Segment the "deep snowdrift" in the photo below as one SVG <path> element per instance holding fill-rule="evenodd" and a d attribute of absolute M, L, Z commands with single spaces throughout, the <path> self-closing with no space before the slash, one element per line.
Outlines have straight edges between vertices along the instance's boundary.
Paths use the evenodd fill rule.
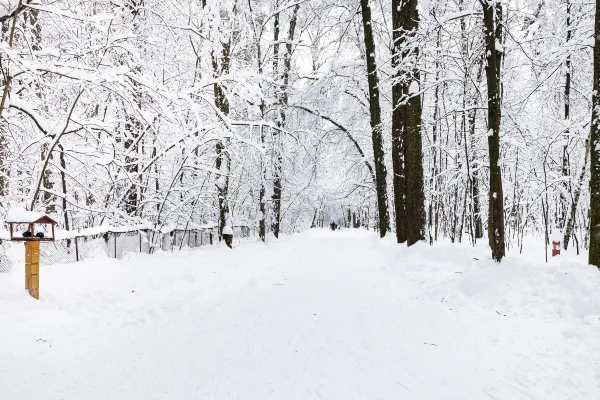
<path fill-rule="evenodd" d="M 511 255 L 499 266 L 490 261 L 486 246 L 438 244 L 432 248 L 424 244 L 408 249 L 364 231 L 312 231 L 266 245 L 244 241 L 232 251 L 222 247 L 203 248 L 171 254 L 137 255 L 123 261 L 101 258 L 76 264 L 42 267 L 39 302 L 29 298 L 23 290 L 22 268 L 16 266 L 10 274 L 0 274 L 0 399 L 318 399 L 561 399 L 600 399 L 600 272 L 584 264 L 584 257 L 562 256 L 543 264 L 542 248 L 526 256 Z"/>

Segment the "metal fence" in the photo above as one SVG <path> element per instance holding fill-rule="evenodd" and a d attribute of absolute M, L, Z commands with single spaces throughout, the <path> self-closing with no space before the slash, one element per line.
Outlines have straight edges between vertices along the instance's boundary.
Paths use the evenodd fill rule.
<path fill-rule="evenodd" d="M 159 249 L 166 251 L 174 251 L 185 247 L 194 248 L 212 244 L 216 239 L 215 229 L 182 230 L 177 229 L 166 233 L 160 233 L 148 230 L 140 230 L 124 232 L 109 232 L 102 234 L 87 236 L 80 236 L 68 239 L 64 239 L 41 243 L 40 250 L 40 264 L 49 265 L 60 263 L 70 263 L 105 255 L 112 258 L 121 259 L 128 253 L 152 253 L 151 243 L 154 243 L 154 250 Z M 12 264 L 6 253 L 10 246 L 10 241 L 0 239 L 0 273 L 9 272 Z M 234 228 L 234 235 L 241 238 L 250 237 L 255 232 L 246 226 L 238 226 Z"/>
<path fill-rule="evenodd" d="M 166 251 L 178 250 L 184 247 L 199 247 L 206 244 L 211 244 L 214 235 L 211 228 L 201 230 L 176 230 L 166 233 L 160 233 L 147 230 L 142 230 L 123 232 L 108 232 L 104 234 L 91 236 L 81 236 L 70 239 L 66 239 L 43 243 L 40 249 L 40 260 L 42 265 L 48 265 L 60 263 L 76 262 L 101 255 L 106 255 L 111 258 L 122 259 L 126 254 L 135 253 L 144 253 L 148 254 L 159 249 Z"/>
<path fill-rule="evenodd" d="M 11 269 L 12 264 L 10 260 L 7 256 L 6 253 L 9 249 L 10 245 L 9 241 L 4 240 L 0 240 L 0 273 L 8 273 Z"/>

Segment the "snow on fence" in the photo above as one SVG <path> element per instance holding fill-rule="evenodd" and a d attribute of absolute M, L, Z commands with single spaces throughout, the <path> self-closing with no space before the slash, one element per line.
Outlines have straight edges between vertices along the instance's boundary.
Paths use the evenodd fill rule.
<path fill-rule="evenodd" d="M 135 253 L 144 253 L 149 254 L 151 250 L 151 243 L 155 243 L 155 249 L 160 249 L 164 251 L 174 251 L 187 246 L 193 248 L 212 243 L 214 234 L 212 229 L 194 230 L 180 230 L 176 229 L 169 232 L 163 233 L 154 232 L 149 230 L 140 230 L 120 232 L 109 231 L 103 234 L 84 236 L 58 240 L 43 244 L 40 249 L 40 259 L 42 265 L 49 265 L 59 263 L 77 262 L 104 254 L 111 258 L 122 259 L 126 254 Z"/>
<path fill-rule="evenodd" d="M 40 247 L 40 265 L 49 265 L 61 263 L 70 263 L 104 255 L 112 258 L 121 259 L 128 253 L 144 253 L 148 254 L 151 252 L 150 243 L 155 243 L 155 249 L 160 249 L 164 251 L 174 251 L 185 247 L 192 248 L 199 247 L 211 244 L 216 240 L 216 229 L 211 228 L 189 230 L 177 229 L 162 233 L 144 229 L 118 232 L 114 231 L 70 237 L 42 243 Z M 0 240 L 0 273 L 10 272 L 12 261 L 5 255 L 10 245 L 10 240 Z M 236 226 L 234 230 L 237 237 L 242 238 L 250 237 L 253 230 L 246 226 Z"/>

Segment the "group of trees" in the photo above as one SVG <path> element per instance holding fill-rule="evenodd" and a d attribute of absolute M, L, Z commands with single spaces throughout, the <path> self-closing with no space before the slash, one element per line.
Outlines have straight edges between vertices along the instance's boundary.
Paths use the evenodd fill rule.
<path fill-rule="evenodd" d="M 220 227 L 240 223 L 256 226 L 262 239 L 338 220 L 343 225 L 364 225 L 378 230 L 381 236 L 393 231 L 399 244 L 444 238 L 475 243 L 486 235 L 495 260 L 500 261 L 508 248 L 522 248 L 524 236 L 562 230 L 564 247 L 590 248 L 590 262 L 600 266 L 599 224 L 600 182 L 597 117 L 590 121 L 600 83 L 598 9 L 589 2 L 570 0 L 526 0 L 517 4 L 493 0 L 440 0 L 433 2 L 411 0 L 105 0 L 0 0 L 0 60 L 2 96 L 0 107 L 0 211 L 14 206 L 41 209 L 56 216 L 66 230 L 107 223 L 163 226 L 215 223 Z"/>

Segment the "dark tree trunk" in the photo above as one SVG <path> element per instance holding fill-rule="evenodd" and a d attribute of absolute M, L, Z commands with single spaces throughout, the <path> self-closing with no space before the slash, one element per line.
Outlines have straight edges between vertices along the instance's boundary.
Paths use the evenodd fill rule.
<path fill-rule="evenodd" d="M 379 222 L 379 228 L 380 236 L 384 237 L 389 230 L 389 218 L 387 200 L 387 189 L 386 176 L 387 174 L 384 159 L 384 155 L 381 130 L 381 112 L 379 100 L 379 95 L 378 80 L 376 62 L 376 51 L 372 28 L 371 12 L 369 4 L 369 0 L 361 0 L 361 8 L 364 33 L 365 50 L 367 65 L 368 85 L 369 89 L 370 123 L 372 132 L 373 152 L 375 168 L 377 200 L 378 204 Z"/>
<path fill-rule="evenodd" d="M 66 176 L 65 172 L 67 165 L 66 167 L 66 162 L 64 154 L 64 149 L 62 145 L 58 143 L 58 147 L 60 151 L 60 156 L 59 156 L 61 168 L 60 175 L 61 176 L 62 190 L 63 197 L 62 198 L 62 209 L 64 221 L 64 230 L 70 230 L 69 221 L 67 211 L 67 198 L 66 200 L 67 192 Z"/>
<path fill-rule="evenodd" d="M 472 188 L 473 213 L 475 238 L 479 239 L 483 238 L 483 226 L 481 217 L 480 202 L 479 178 L 477 169 L 474 169 L 471 176 Z M 472 152 L 472 159 L 473 161 L 477 159 L 475 140 L 476 117 L 477 115 L 478 97 L 476 93 L 474 96 L 473 108 L 469 114 L 469 124 Z M 480 60 L 477 77 L 477 84 L 480 84 L 482 76 L 483 60 Z"/>
<path fill-rule="evenodd" d="M 416 65 L 419 53 L 418 47 L 408 44 L 413 41 L 417 32 L 419 21 L 417 0 L 400 1 L 394 0 L 393 4 L 394 46 L 394 51 L 401 51 L 400 60 L 395 60 L 402 63 L 397 72 L 397 80 L 394 86 L 401 86 L 392 91 L 398 96 L 397 101 L 394 105 L 394 119 L 400 134 L 399 146 L 403 146 L 403 154 L 404 170 L 400 172 L 405 174 L 405 181 L 399 189 L 395 188 L 394 193 L 405 191 L 405 210 L 401 210 L 400 217 L 405 217 L 405 225 L 406 241 L 408 246 L 425 239 L 426 220 L 422 152 L 421 123 L 422 106 L 420 92 L 420 75 Z M 393 131 L 393 137 L 397 134 Z M 395 166 L 401 163 L 395 162 Z M 398 212 L 396 218 L 398 222 Z"/>
<path fill-rule="evenodd" d="M 311 224 L 311 228 L 315 228 L 316 226 L 317 221 L 318 209 L 315 209 L 315 210 Z"/>
<path fill-rule="evenodd" d="M 10 170 L 8 166 L 9 165 L 0 165 L 0 196 L 4 196 L 8 195 L 8 177 L 10 174 Z M 8 156 L 8 145 L 5 136 L 7 133 L 6 128 L 6 124 L 0 124 L 0 160 L 2 160 L 2 164 L 7 160 Z M 0 38 L 2 42 L 6 41 L 8 37 L 9 27 L 9 23 L 7 19 L 6 21 L 2 21 L 1 28 Z M 6 84 L 7 78 L 6 80 L 4 73 L 0 78 L 0 84 L 4 87 Z"/>
<path fill-rule="evenodd" d="M 570 167 L 568 150 L 569 136 L 569 129 L 567 128 L 565 132 L 565 144 L 563 145 L 562 164 L 562 175 L 565 180 L 563 182 L 563 190 L 560 194 L 560 214 L 558 223 L 560 227 L 565 226 L 567 215 L 568 202 L 567 195 L 570 186 L 566 178 L 570 177 Z M 565 69 L 564 106 L 564 119 L 567 124 L 570 117 L 570 100 L 571 78 L 571 59 L 570 54 L 568 54 L 565 63 Z M 572 34 L 571 27 L 570 29 L 571 21 L 570 15 L 571 9 L 571 5 L 570 0 L 567 0 L 566 5 L 566 24 L 567 28 L 566 39 L 566 43 L 570 42 Z"/>
<path fill-rule="evenodd" d="M 594 62 L 592 106 L 592 115 L 590 137 L 591 142 L 590 151 L 590 225 L 589 263 L 600 268 L 600 0 L 596 0 L 595 20 L 594 47 L 593 56 Z"/>
<path fill-rule="evenodd" d="M 131 178 L 131 182 L 135 182 L 138 178 L 139 172 L 139 167 L 137 162 L 137 142 L 143 128 L 142 123 L 134 113 L 129 113 L 126 115 L 125 130 L 126 139 L 124 145 L 127 154 L 125 161 L 127 165 L 125 169 Z M 136 215 L 139 211 L 139 205 L 141 200 L 139 194 L 139 187 L 133 183 L 127 190 L 125 201 L 125 210 L 129 216 Z M 136 20 L 144 5 L 144 0 L 128 0 L 126 5 L 131 15 L 133 23 L 133 32 L 139 32 L 139 24 Z M 142 96 L 140 92 L 140 84 L 136 81 L 131 81 L 135 103 L 140 110 L 142 109 Z M 139 66 L 134 66 L 134 72 L 141 72 Z"/>
<path fill-rule="evenodd" d="M 139 170 L 137 162 L 137 149 L 133 147 L 137 140 L 141 131 L 141 124 L 134 115 L 126 115 L 125 132 L 126 138 L 124 142 L 124 147 L 128 155 L 125 158 L 126 165 L 125 169 L 130 176 L 132 182 L 137 180 Z M 139 199 L 138 196 L 138 189 L 137 185 L 133 184 L 129 186 L 126 194 L 125 203 L 125 210 L 129 216 L 137 215 L 138 210 Z"/>
<path fill-rule="evenodd" d="M 276 140 L 274 140 L 273 143 L 275 155 L 273 169 L 273 194 L 271 198 L 273 202 L 273 220 L 271 227 L 275 237 L 278 238 L 280 226 L 281 200 L 281 195 L 282 191 L 281 184 L 281 166 L 280 164 L 282 160 Z M 280 29 L 280 14 L 278 11 L 273 18 L 273 79 L 278 82 L 279 76 L 279 55 L 280 45 L 279 41 Z M 276 93 L 276 97 L 278 100 L 278 107 L 281 107 L 280 93 Z M 276 0 L 275 5 L 275 9 L 279 9 L 279 0 Z M 279 110 L 276 115 L 276 119 L 280 119 Z"/>
<path fill-rule="evenodd" d="M 25 23 L 30 25 L 25 27 L 31 34 L 31 50 L 38 53 L 41 49 L 41 26 L 39 23 L 39 10 L 31 9 L 27 9 L 24 15 Z M 57 198 L 50 192 L 43 191 L 42 196 L 42 200 L 45 207 L 45 212 L 49 214 L 54 212 L 56 208 L 54 203 Z M 50 168 L 46 168 L 43 173 L 43 187 L 50 190 L 54 189 L 54 183 L 52 177 L 52 172 Z M 49 146 L 48 144 L 43 144 L 41 151 L 41 157 L 42 161 L 46 159 Z M 38 84 L 34 82 L 35 93 L 38 98 L 43 101 L 41 92 Z M 53 160 L 53 154 L 50 155 L 50 160 Z"/>
<path fill-rule="evenodd" d="M 228 221 L 229 211 L 229 200 L 228 202 L 229 187 L 230 157 L 227 151 L 225 142 L 222 140 L 218 140 L 215 146 L 216 154 L 215 168 L 218 170 L 216 183 L 218 199 L 218 205 L 219 223 L 218 238 L 220 242 L 223 237 L 222 233 L 225 226 Z M 214 78 L 229 73 L 231 40 L 221 44 L 221 54 L 218 56 L 211 52 L 211 59 Z M 224 115 L 229 115 L 230 109 L 229 102 L 226 95 L 225 90 L 220 84 L 214 82 L 213 90 L 215 105 L 220 112 Z M 202 0 L 202 7 L 205 8 L 207 4 L 206 0 Z"/>
<path fill-rule="evenodd" d="M 219 242 L 222 238 L 222 233 L 228 219 L 229 211 L 228 193 L 229 185 L 230 157 L 226 149 L 224 140 L 218 140 L 215 149 L 217 154 L 215 167 L 218 171 L 217 182 L 218 204 L 219 212 Z M 229 72 L 230 51 L 230 42 L 222 43 L 222 48 L 220 58 L 220 63 L 214 55 L 212 61 L 215 76 L 220 76 Z M 228 115 L 230 110 L 229 103 L 225 93 L 224 88 L 220 85 L 214 82 L 213 87 L 216 107 L 225 115 Z"/>
<path fill-rule="evenodd" d="M 259 224 L 259 236 L 262 242 L 266 241 L 266 164 L 265 156 L 263 155 L 260 162 L 260 178 L 259 201 L 259 211 L 260 215 Z M 260 35 L 254 24 L 254 18 L 251 18 L 255 36 L 256 56 L 259 76 L 263 74 L 262 53 L 260 42 Z M 265 127 L 261 125 L 259 129 L 261 147 L 265 148 L 265 133 L 264 131 Z M 261 115 L 261 120 L 265 118 L 265 111 L 266 106 L 263 98 L 259 107 Z M 252 2 L 248 2 L 250 12 L 253 13 L 252 6 Z M 316 210 L 313 220 L 313 225 L 315 224 L 316 214 Z"/>
<path fill-rule="evenodd" d="M 421 123 L 421 117 L 422 111 L 420 94 L 409 94 L 411 95 L 406 108 L 406 125 L 405 148 L 406 176 L 407 198 L 407 214 L 408 218 L 407 231 L 407 244 L 410 246 L 417 242 L 425 239 L 426 218 L 425 209 L 424 185 L 422 152 Z M 419 82 L 419 74 L 415 71 L 412 76 L 413 82 Z"/>
<path fill-rule="evenodd" d="M 501 72 L 502 49 L 496 49 L 496 43 L 502 44 L 502 7 L 501 3 L 489 0 L 481 0 L 483 5 L 486 58 L 486 74 L 488 90 L 488 141 L 490 168 L 490 180 L 488 226 L 488 238 L 492 253 L 492 258 L 499 263 L 505 255 L 503 195 L 501 172 L 499 164 L 500 152 L 501 97 Z"/>
<path fill-rule="evenodd" d="M 288 103 L 289 76 L 290 72 L 294 38 L 299 5 L 296 5 L 293 10 L 292 16 L 290 20 L 286 45 L 286 51 L 284 55 L 282 76 L 283 80 L 280 90 L 279 103 L 279 113 L 277 122 L 278 128 L 285 128 L 286 122 L 286 114 Z M 274 192 L 272 197 L 273 201 L 274 213 L 273 233 L 276 238 L 279 238 L 281 218 L 281 204 L 283 187 L 282 185 L 283 159 L 282 154 L 283 150 L 281 141 L 282 137 L 278 130 L 277 135 L 278 143 L 275 144 L 276 148 L 275 153 L 276 153 L 274 169 Z M 274 28 L 279 37 L 279 14 L 277 14 L 275 20 L 275 24 Z M 276 67 L 277 59 L 276 55 L 274 62 Z M 277 79 L 277 69 L 275 69 L 275 74 Z M 275 48 L 280 48 L 276 43 Z"/>
<path fill-rule="evenodd" d="M 261 184 L 259 192 L 259 210 L 260 214 L 259 225 L 259 235 L 260 239 L 264 242 L 266 241 L 266 189 L 265 185 L 266 177 L 266 168 L 265 161 L 264 158 L 261 162 L 261 174 L 260 178 L 261 180 Z M 264 128 L 262 125 L 260 128 L 260 135 L 261 143 L 264 147 L 265 141 Z M 261 108 L 262 114 L 264 118 L 264 103 Z"/>
<path fill-rule="evenodd" d="M 567 220 L 564 231 L 563 247 L 567 251 L 570 238 L 573 232 L 576 215 L 578 204 L 580 197 L 586 170 L 587 169 L 588 155 L 590 150 L 589 141 L 590 140 L 586 140 L 585 148 L 584 161 L 577 183 L 571 204 L 570 213 Z"/>
<path fill-rule="evenodd" d="M 394 204 L 395 216 L 396 238 L 398 243 L 403 243 L 407 241 L 406 188 L 406 182 L 404 158 L 404 108 L 401 104 L 402 102 L 403 90 L 402 78 L 404 74 L 399 68 L 402 58 L 402 46 L 405 42 L 402 12 L 402 0 L 392 0 L 392 20 L 393 30 L 392 67 L 396 70 L 392 88 L 392 149 L 393 171 Z"/>
<path fill-rule="evenodd" d="M 434 94 L 434 104 L 432 134 L 432 142 L 430 159 L 431 167 L 430 187 L 431 197 L 429 205 L 429 219 L 428 223 L 429 227 L 429 238 L 430 244 L 433 244 L 434 239 L 437 240 L 438 212 L 438 196 L 437 192 L 438 182 L 438 163 L 437 165 L 438 154 L 437 150 L 438 144 L 438 122 L 437 124 L 439 105 L 439 91 L 440 85 L 436 83 Z M 438 30 L 436 45 L 438 49 L 438 56 L 440 55 L 441 49 L 441 30 Z M 440 66 L 438 61 L 435 62 L 435 82 L 439 81 Z M 435 229 L 434 226 L 434 220 L 435 222 Z"/>

